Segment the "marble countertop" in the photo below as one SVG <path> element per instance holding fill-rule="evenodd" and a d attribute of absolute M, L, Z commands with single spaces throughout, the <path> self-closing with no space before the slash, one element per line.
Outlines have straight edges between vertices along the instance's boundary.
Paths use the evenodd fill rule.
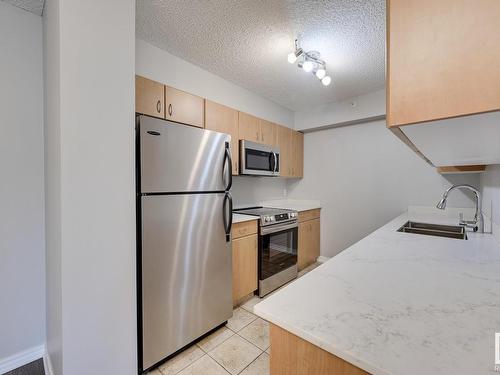
<path fill-rule="evenodd" d="M 409 210 L 317 268 L 277 292 L 254 307 L 254 312 L 269 321 L 345 360 L 373 374 L 498 374 L 494 369 L 494 333 L 500 331 L 500 243 L 490 234 L 468 233 L 468 241 L 396 232 L 409 218 L 426 222 L 457 223 L 456 217 L 433 217 L 432 210 L 420 213 Z"/>
<path fill-rule="evenodd" d="M 258 217 L 254 216 L 247 215 L 241 214 L 233 213 L 233 224 L 236 223 L 243 222 L 247 221 L 258 220 Z"/>
<path fill-rule="evenodd" d="M 281 200 L 272 200 L 260 202 L 260 205 L 266 207 L 287 209 L 299 211 L 305 211 L 313 209 L 321 208 L 320 201 L 314 200 L 301 200 L 283 199 Z"/>

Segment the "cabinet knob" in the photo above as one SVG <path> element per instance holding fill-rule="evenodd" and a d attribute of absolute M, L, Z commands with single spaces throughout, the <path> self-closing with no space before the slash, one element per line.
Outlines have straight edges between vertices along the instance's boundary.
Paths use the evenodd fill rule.
<path fill-rule="evenodd" d="M 156 106 L 157 112 L 160 113 L 161 111 L 161 102 L 162 101 L 158 100 Z"/>
<path fill-rule="evenodd" d="M 172 104 L 169 104 L 168 108 L 168 112 L 171 117 L 173 112 L 172 108 Z"/>

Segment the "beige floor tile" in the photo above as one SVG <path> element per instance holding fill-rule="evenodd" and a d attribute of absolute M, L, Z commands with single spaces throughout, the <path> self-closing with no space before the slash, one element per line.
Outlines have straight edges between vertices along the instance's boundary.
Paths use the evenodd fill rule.
<path fill-rule="evenodd" d="M 210 351 L 233 335 L 234 335 L 234 332 L 224 326 L 213 333 L 202 340 L 197 344 L 200 348 L 206 352 Z"/>
<path fill-rule="evenodd" d="M 239 331 L 238 334 L 258 347 L 262 350 L 266 350 L 269 346 L 269 323 L 262 319 L 258 318 Z"/>
<path fill-rule="evenodd" d="M 262 352 L 262 351 L 238 335 L 233 335 L 208 354 L 233 375 L 239 374 L 242 370 L 257 358 Z"/>
<path fill-rule="evenodd" d="M 269 355 L 270 353 L 271 347 L 268 347 L 265 352 Z"/>
<path fill-rule="evenodd" d="M 182 352 L 168 361 L 164 364 L 159 367 L 160 370 L 163 375 L 172 375 L 176 374 L 185 368 L 193 363 L 200 358 L 205 354 L 200 348 L 195 345 L 193 345 Z"/>
<path fill-rule="evenodd" d="M 157 369 L 150 371 L 145 374 L 147 375 L 162 375 L 160 371 Z"/>
<path fill-rule="evenodd" d="M 227 371 L 213 359 L 209 355 L 205 355 L 199 359 L 195 362 L 177 374 L 180 375 L 228 375 Z"/>
<path fill-rule="evenodd" d="M 257 296 L 253 296 L 250 300 L 247 301 L 243 304 L 240 307 L 244 309 L 249 312 L 253 313 L 253 307 L 262 300 L 261 298 Z"/>
<path fill-rule="evenodd" d="M 233 311 L 233 315 L 228 321 L 226 326 L 232 330 L 232 331 L 237 332 L 250 323 L 256 319 L 257 319 L 257 316 L 239 307 Z"/>
<path fill-rule="evenodd" d="M 241 375 L 269 375 L 270 373 L 270 362 L 269 355 L 265 353 L 263 353 L 246 368 L 239 374 Z"/>

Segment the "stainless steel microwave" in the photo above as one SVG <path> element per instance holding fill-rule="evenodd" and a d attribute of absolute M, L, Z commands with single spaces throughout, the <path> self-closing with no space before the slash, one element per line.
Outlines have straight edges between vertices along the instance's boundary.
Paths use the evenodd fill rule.
<path fill-rule="evenodd" d="M 279 147 L 271 146 L 245 140 L 240 140 L 240 174 L 244 175 L 279 176 L 280 174 L 280 152 Z"/>

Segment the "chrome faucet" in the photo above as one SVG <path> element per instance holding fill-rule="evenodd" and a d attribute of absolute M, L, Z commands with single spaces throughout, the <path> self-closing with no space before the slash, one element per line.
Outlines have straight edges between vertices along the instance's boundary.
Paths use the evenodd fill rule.
<path fill-rule="evenodd" d="M 470 185 L 466 184 L 460 184 L 458 185 L 454 185 L 447 189 L 444 193 L 442 198 L 436 206 L 439 209 L 444 210 L 446 207 L 446 203 L 449 193 L 453 190 L 457 188 L 467 189 L 473 192 L 475 196 L 476 207 L 475 214 L 473 220 L 463 220 L 463 214 L 460 214 L 460 219 L 459 224 L 466 227 L 466 228 L 470 228 L 474 231 L 484 232 L 484 224 L 482 214 L 481 201 L 481 197 L 480 193 L 477 189 Z"/>

